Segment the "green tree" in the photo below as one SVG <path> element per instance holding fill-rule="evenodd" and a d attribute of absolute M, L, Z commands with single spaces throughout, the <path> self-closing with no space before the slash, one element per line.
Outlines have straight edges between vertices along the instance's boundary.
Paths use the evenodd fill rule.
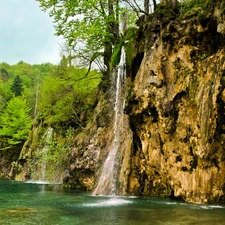
<path fill-rule="evenodd" d="M 26 100 L 19 96 L 20 97 L 15 97 L 10 100 L 7 104 L 7 106 L 3 113 L 0 116 L 0 129 L 1 145 L 1 149 L 5 149 L 17 144 L 18 144 L 27 139 L 29 131 L 31 127 L 32 121 L 29 115 L 30 108 L 27 107 L 27 105 Z"/>
<path fill-rule="evenodd" d="M 2 68 L 1 70 L 0 68 L 0 76 L 3 81 L 7 81 L 9 77 L 8 73 L 6 69 Z"/>
<path fill-rule="evenodd" d="M 89 116 L 92 112 L 92 108 L 96 101 L 96 93 L 97 87 L 101 80 L 101 75 L 96 71 L 91 71 L 86 77 L 87 69 L 78 69 L 73 66 L 69 66 L 67 61 L 64 56 L 57 70 L 55 75 L 49 76 L 45 78 L 43 83 L 40 89 L 40 93 L 38 107 L 38 119 L 44 119 L 46 123 L 52 126 L 59 124 L 64 125 L 76 127 L 83 127 L 87 121 Z"/>
<path fill-rule="evenodd" d="M 7 102 L 10 100 L 13 94 L 11 88 L 11 83 L 9 82 L 3 82 L 1 79 L 0 81 L 0 112 L 1 114 L 2 110 L 4 110 L 5 107 Z"/>
<path fill-rule="evenodd" d="M 21 96 L 23 91 L 23 86 L 22 81 L 19 75 L 17 75 L 14 79 L 14 81 L 11 87 L 12 92 L 16 95 L 14 96 Z"/>
<path fill-rule="evenodd" d="M 103 57 L 106 70 L 109 72 L 110 66 L 110 60 L 112 53 L 112 47 L 119 38 L 119 0 L 71 0 L 37 0 L 45 11 L 50 10 L 50 15 L 54 20 L 57 35 L 62 35 L 65 39 L 67 43 L 75 52 L 80 58 L 87 60 L 90 64 L 99 58 Z"/>

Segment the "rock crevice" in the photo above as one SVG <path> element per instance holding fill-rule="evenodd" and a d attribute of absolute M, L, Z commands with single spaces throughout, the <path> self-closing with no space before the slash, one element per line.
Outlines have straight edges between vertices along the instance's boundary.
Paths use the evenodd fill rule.
<path fill-rule="evenodd" d="M 134 79 L 134 97 L 129 113 L 133 131 L 136 138 L 140 143 L 135 152 L 135 157 L 139 164 L 135 172 L 131 173 L 130 180 L 137 179 L 136 185 L 130 186 L 130 193 L 162 195 L 180 197 L 190 202 L 203 203 L 214 201 L 220 201 L 224 199 L 225 167 L 223 154 L 224 150 L 224 132 L 223 128 L 224 94 L 224 45 L 222 28 L 218 29 L 218 21 L 222 22 L 220 18 L 208 14 L 208 18 L 200 22 L 195 17 L 179 21 L 171 21 L 158 29 L 160 22 L 150 21 L 143 36 L 145 40 L 144 55 L 141 65 Z M 149 37 L 155 37 L 153 43 Z"/>

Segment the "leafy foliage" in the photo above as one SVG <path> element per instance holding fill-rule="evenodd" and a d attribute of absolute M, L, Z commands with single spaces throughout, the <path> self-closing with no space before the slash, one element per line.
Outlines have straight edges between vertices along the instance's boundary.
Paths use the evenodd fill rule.
<path fill-rule="evenodd" d="M 213 2 L 212 0 L 184 0 L 181 2 L 180 11 L 181 15 L 184 15 L 188 13 L 192 13 L 191 12 L 192 9 L 200 7 L 201 9 L 205 10 L 210 7 Z"/>
<path fill-rule="evenodd" d="M 121 49 L 124 43 L 122 42 L 120 42 L 116 45 L 115 45 L 111 59 L 111 67 L 113 67 L 119 64 L 120 61 Z"/>
<path fill-rule="evenodd" d="M 32 122 L 31 118 L 29 117 L 29 113 L 30 109 L 28 108 L 25 100 L 21 97 L 13 97 L 7 104 L 7 106 L 4 112 L 0 117 L 0 122 L 1 120 L 0 126 L 1 148 L 3 149 L 8 148 L 12 145 L 18 144 L 25 140 L 26 140 L 28 134 L 30 130 Z"/>
<path fill-rule="evenodd" d="M 14 96 L 20 96 L 22 95 L 23 89 L 22 81 L 19 75 L 17 75 L 14 79 L 13 83 L 11 87 L 12 92 L 16 95 Z"/>
<path fill-rule="evenodd" d="M 66 0 L 61 1 L 59 0 L 39 0 L 41 7 L 45 10 L 49 10 L 50 16 L 54 18 L 56 33 L 58 35 L 62 35 L 65 39 L 68 46 L 72 46 L 72 49 L 75 50 L 77 57 L 78 55 L 83 59 L 87 59 L 92 62 L 96 56 L 100 57 L 109 55 L 111 58 L 111 46 L 118 37 L 118 28 L 119 24 L 118 21 L 119 17 L 118 12 L 119 4 L 118 6 L 118 1 L 106 0 L 99 1 L 97 0 Z"/>
<path fill-rule="evenodd" d="M 22 142 L 26 140 L 31 126 L 31 121 L 34 114 L 34 111 L 36 99 L 36 94 L 38 87 L 38 82 L 41 83 L 44 77 L 54 72 L 53 70 L 57 68 L 51 64 L 34 65 L 30 65 L 22 61 L 14 65 L 10 65 L 6 63 L 0 63 L 0 133 L 1 139 L 0 144 L 2 149 L 6 149 L 12 146 Z"/>
<path fill-rule="evenodd" d="M 72 66 L 68 66 L 63 60 L 57 70 L 56 74 L 45 78 L 40 90 L 40 100 L 38 106 L 38 112 L 39 118 L 44 119 L 47 124 L 51 126 L 54 126 L 58 124 L 69 126 L 70 125 L 76 127 L 83 127 L 88 119 L 88 116 L 92 114 L 92 109 L 96 101 L 96 95 L 97 87 L 101 80 L 101 74 L 96 71 L 92 71 L 87 75 L 87 69 L 78 69 Z"/>
<path fill-rule="evenodd" d="M 31 126 L 31 120 L 35 115 L 37 119 L 43 120 L 46 124 L 58 127 L 63 126 L 67 128 L 71 125 L 75 128 L 80 127 L 84 127 L 88 120 L 92 115 L 97 99 L 97 87 L 101 80 L 101 74 L 96 71 L 92 71 L 87 74 L 88 69 L 81 69 L 71 66 L 67 58 L 63 56 L 61 63 L 57 66 L 48 63 L 39 65 L 30 65 L 22 61 L 15 65 L 11 65 L 4 63 L 0 63 L 0 124 L 1 148 L 10 148 L 10 146 L 17 144 L 26 140 Z"/>
<path fill-rule="evenodd" d="M 48 11 L 50 15 L 54 19 L 56 34 L 65 38 L 67 47 L 69 46 L 69 50 L 71 58 L 80 59 L 75 61 L 81 63 L 81 61 L 87 63 L 88 67 L 94 62 L 98 65 L 99 69 L 104 72 L 103 75 L 109 75 L 110 65 L 110 61 L 111 59 L 113 46 L 117 44 L 121 35 L 128 24 L 134 25 L 137 18 L 137 16 L 134 12 L 140 11 L 144 12 L 140 7 L 136 8 L 138 5 L 135 0 L 133 5 L 132 1 L 106 0 L 53 0 L 38 0 L 43 10 Z M 122 32 L 118 31 L 121 24 L 122 26 Z"/>

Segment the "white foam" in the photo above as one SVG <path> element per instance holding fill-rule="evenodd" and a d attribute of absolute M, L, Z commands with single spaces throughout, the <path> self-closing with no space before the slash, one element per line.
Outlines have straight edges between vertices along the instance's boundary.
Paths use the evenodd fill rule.
<path fill-rule="evenodd" d="M 138 196 L 127 196 L 127 198 L 132 198 L 130 199 L 134 198 L 138 198 Z"/>
<path fill-rule="evenodd" d="M 35 181 L 31 180 L 27 180 L 29 181 L 25 181 L 25 183 L 39 184 L 49 184 L 49 182 L 40 180 Z"/>
<path fill-rule="evenodd" d="M 206 206 L 201 206 L 201 208 L 206 209 L 214 209 L 217 208 L 215 209 L 221 208 L 225 208 L 223 206 L 217 205 L 208 205 Z"/>
<path fill-rule="evenodd" d="M 52 182 L 40 180 L 35 181 L 37 180 L 33 181 L 35 180 L 29 180 L 24 182 L 25 183 L 38 184 L 60 184 L 62 183 Z"/>
<path fill-rule="evenodd" d="M 223 206 L 217 205 L 213 205 L 209 207 L 213 208 L 225 208 Z"/>
<path fill-rule="evenodd" d="M 99 201 L 95 203 L 91 203 L 83 204 L 84 206 L 93 207 L 106 207 L 115 206 L 122 205 L 131 204 L 132 202 L 132 201 L 124 199 L 118 198 L 109 198 L 111 199 L 103 200 Z"/>
<path fill-rule="evenodd" d="M 164 204 L 171 205 L 177 205 L 179 203 L 175 202 L 164 202 Z"/>

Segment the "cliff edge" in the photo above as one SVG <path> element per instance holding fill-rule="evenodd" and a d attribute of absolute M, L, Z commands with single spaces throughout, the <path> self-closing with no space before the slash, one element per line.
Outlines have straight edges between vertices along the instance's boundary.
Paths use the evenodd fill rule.
<path fill-rule="evenodd" d="M 225 163 L 224 152 L 225 130 L 224 108 L 225 104 L 225 62 L 225 47 L 224 43 L 225 37 L 225 15 L 222 9 L 222 3 L 218 4 L 214 3 L 214 8 L 205 12 L 201 7 L 194 8 L 182 18 L 178 18 L 172 13 L 165 18 L 165 13 L 160 19 L 160 13 L 150 18 L 148 22 L 141 26 L 138 43 L 142 43 L 134 62 L 138 59 L 140 66 L 133 79 L 133 96 L 129 103 L 129 116 L 134 139 L 134 146 L 132 158 L 132 167 L 129 179 L 129 193 L 162 195 L 180 197 L 189 202 L 202 203 L 213 201 L 224 201 L 225 187 Z"/>

